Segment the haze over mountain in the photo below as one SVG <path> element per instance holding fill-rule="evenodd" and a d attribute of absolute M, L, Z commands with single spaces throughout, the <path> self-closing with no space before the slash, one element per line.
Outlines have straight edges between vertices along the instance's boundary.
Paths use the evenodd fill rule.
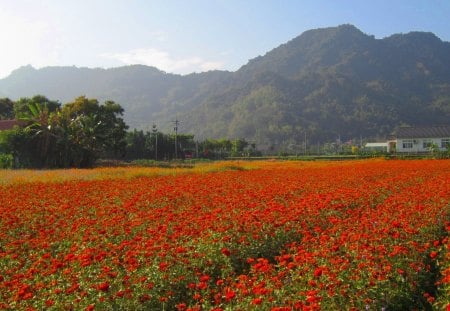
<path fill-rule="evenodd" d="M 155 68 L 141 65 L 128 66 L 109 69 L 94 69 L 70 67 L 48 67 L 37 70 L 29 66 L 19 68 L 6 78 L 0 80 L 0 96 L 15 99 L 41 94 L 64 103 L 83 95 L 103 101 L 109 99 L 121 104 L 125 110 L 125 121 L 132 127 L 147 129 L 155 122 L 161 130 L 171 131 L 170 120 L 181 119 L 180 132 L 194 134 L 198 138 L 245 138 L 258 144 L 271 145 L 302 144 L 306 132 L 309 143 L 333 141 L 338 137 L 349 139 L 362 137 L 383 138 L 397 127 L 403 125 L 425 125 L 448 124 L 450 119 L 450 43 L 442 41 L 432 33 L 416 32 L 394 35 L 380 40 L 363 33 L 352 25 L 341 26 L 307 31 L 290 41 L 270 51 L 265 55 L 254 58 L 236 72 L 216 71 L 183 76 L 165 73 Z"/>

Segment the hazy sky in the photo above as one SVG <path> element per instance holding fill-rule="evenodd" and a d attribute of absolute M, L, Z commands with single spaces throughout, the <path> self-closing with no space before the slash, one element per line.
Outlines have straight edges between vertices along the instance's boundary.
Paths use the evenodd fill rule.
<path fill-rule="evenodd" d="M 217 69 L 234 71 L 251 59 L 268 51 L 310 29 L 334 26 L 347 23 L 353 24 L 365 33 L 381 38 L 397 33 L 405 33 L 416 30 L 433 32 L 444 41 L 450 41 L 450 0 L 226 0 L 18 0 L 0 0 L 0 79 L 6 76 L 16 68 L 30 64 L 36 68 L 48 66 L 113 67 L 131 64 L 144 64 L 154 66 L 167 72 L 184 74 Z"/>

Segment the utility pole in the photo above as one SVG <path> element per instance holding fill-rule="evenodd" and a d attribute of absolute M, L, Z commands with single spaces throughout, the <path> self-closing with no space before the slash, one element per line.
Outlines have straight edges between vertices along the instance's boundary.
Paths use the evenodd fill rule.
<path fill-rule="evenodd" d="M 177 136 L 178 126 L 180 121 L 176 118 L 176 120 L 171 122 L 175 123 L 174 124 L 175 138 L 175 159 L 177 159 L 178 155 L 178 151 Z"/>
<path fill-rule="evenodd" d="M 306 155 L 307 143 L 307 134 L 305 129 L 304 136 L 304 155 Z"/>
<path fill-rule="evenodd" d="M 340 154 L 341 150 L 341 138 L 339 133 L 338 138 L 338 154 Z"/>
<path fill-rule="evenodd" d="M 158 149 L 158 130 L 156 124 L 153 124 L 152 127 L 152 131 L 155 136 L 155 161 L 157 161 Z"/>

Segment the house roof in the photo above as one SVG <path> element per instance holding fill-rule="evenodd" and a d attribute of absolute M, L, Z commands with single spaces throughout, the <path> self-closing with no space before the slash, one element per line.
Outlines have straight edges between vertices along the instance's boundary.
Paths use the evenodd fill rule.
<path fill-rule="evenodd" d="M 445 126 L 441 126 L 421 127 L 401 127 L 396 130 L 395 135 L 398 138 L 435 138 L 450 137 L 450 124 Z"/>
<path fill-rule="evenodd" d="M 13 129 L 13 128 L 15 125 L 19 125 L 21 123 L 17 120 L 0 120 L 0 131 L 3 130 L 8 130 Z"/>

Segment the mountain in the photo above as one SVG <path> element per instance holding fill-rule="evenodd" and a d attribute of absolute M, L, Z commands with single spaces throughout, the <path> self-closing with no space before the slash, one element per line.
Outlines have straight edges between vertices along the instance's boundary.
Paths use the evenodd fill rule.
<path fill-rule="evenodd" d="M 442 41 L 431 33 L 414 32 L 403 35 L 396 35 L 383 39 L 377 39 L 363 33 L 352 25 L 343 25 L 338 27 L 311 30 L 259 57 L 252 60 L 236 72 L 232 87 L 194 108 L 186 119 L 192 122 L 189 126 L 196 124 L 214 124 L 199 130 L 202 135 L 225 133 L 229 137 L 249 137 L 259 143 L 275 144 L 285 142 L 296 145 L 303 142 L 305 132 L 310 142 L 335 140 L 339 136 L 344 139 L 364 137 L 383 138 L 400 125 L 419 125 L 448 124 L 450 116 L 450 43 Z"/>
<path fill-rule="evenodd" d="M 8 97 L 15 99 L 41 94 L 51 99 L 56 99 L 64 103 L 71 101 L 82 94 L 90 98 L 96 98 L 100 101 L 111 99 L 125 107 L 127 123 L 132 127 L 147 127 L 154 122 L 158 123 L 160 115 L 171 114 L 176 111 L 185 112 L 198 102 L 204 101 L 212 88 L 217 88 L 227 82 L 232 74 L 227 72 L 212 71 L 206 73 L 183 76 L 166 73 L 155 68 L 141 65 L 133 65 L 108 69 L 95 69 L 71 67 L 47 67 L 37 70 L 30 66 L 24 66 L 14 71 L 7 78 L 0 80 L 0 97 Z"/>
<path fill-rule="evenodd" d="M 381 39 L 365 34 L 351 24 L 342 26 L 310 30 L 261 56 L 254 58 L 236 72 L 216 71 L 184 76 L 166 73 L 152 67 L 138 65 L 107 69 L 94 69 L 70 67 L 49 67 L 37 70 L 29 66 L 17 69 L 8 77 L 0 80 L 0 97 L 16 98 L 41 94 L 65 103 L 82 94 L 102 100 L 111 99 L 121 104 L 126 110 L 125 118 L 129 126 L 146 129 L 154 122 L 163 130 L 171 130 L 171 120 L 177 118 L 181 120 L 180 131 L 195 134 L 197 138 L 245 138 L 260 145 L 302 145 L 306 134 L 309 143 L 332 141 L 339 137 L 346 140 L 359 137 L 383 138 L 397 127 L 403 125 L 427 125 L 448 124 L 450 115 L 450 43 L 442 41 L 432 33 L 420 32 L 397 34 Z"/>

